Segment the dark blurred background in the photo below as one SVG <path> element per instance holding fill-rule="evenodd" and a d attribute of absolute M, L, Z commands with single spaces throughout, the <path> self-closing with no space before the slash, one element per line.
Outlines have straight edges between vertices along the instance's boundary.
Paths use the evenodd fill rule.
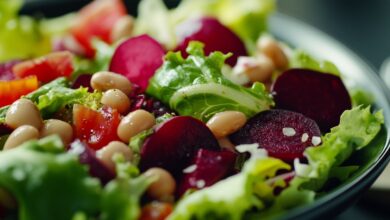
<path fill-rule="evenodd" d="M 296 18 L 321 30 L 339 41 L 348 47 L 369 63 L 377 72 L 382 63 L 390 54 L 390 0 L 286 0 L 278 0 L 278 11 Z M 339 219 L 355 220 L 362 219 L 390 219 L 390 193 L 387 191 L 388 197 L 384 193 L 372 191 L 364 195 L 360 201 L 336 218 Z M 45 16 L 53 16 L 78 9 L 82 5 L 86 4 L 91 0 L 27 0 L 26 7 L 22 10 L 23 13 L 36 14 L 37 10 L 43 12 Z M 137 10 L 135 6 L 140 0 L 126 0 L 127 5 L 131 14 L 135 14 Z M 169 6 L 175 6 L 177 1 L 175 0 L 165 0 Z"/>

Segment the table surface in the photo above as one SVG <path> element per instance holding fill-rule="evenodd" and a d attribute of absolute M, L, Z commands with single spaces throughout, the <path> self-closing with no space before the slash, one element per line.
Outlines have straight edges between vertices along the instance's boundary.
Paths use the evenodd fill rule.
<path fill-rule="evenodd" d="M 364 0 L 278 0 L 278 11 L 296 18 L 319 29 L 333 37 L 351 49 L 370 64 L 377 72 L 383 61 L 390 56 L 390 0 L 372 0 L 368 1 Z M 352 219 L 356 220 L 361 219 L 388 219 L 390 216 L 389 207 L 390 209 L 390 191 L 379 191 L 371 190 L 361 197 L 363 198 L 353 206 L 337 217 L 336 219 Z M 52 0 L 27 0 L 27 2 L 40 2 L 45 1 L 48 5 L 46 15 L 54 15 L 59 12 L 50 9 L 50 4 L 58 4 L 62 1 Z M 78 2 L 74 6 L 67 4 L 60 10 L 75 10 L 78 4 L 90 2 L 87 0 L 66 0 L 69 2 Z M 125 0 L 129 5 L 133 5 L 140 0 Z M 174 5 L 175 0 L 166 0 L 170 5 Z M 134 13 L 136 9 L 130 6 L 130 12 Z M 33 6 L 30 10 L 34 10 Z"/>

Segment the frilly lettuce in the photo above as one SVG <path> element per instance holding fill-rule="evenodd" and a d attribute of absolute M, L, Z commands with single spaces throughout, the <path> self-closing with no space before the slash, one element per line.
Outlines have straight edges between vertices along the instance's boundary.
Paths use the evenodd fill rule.
<path fill-rule="evenodd" d="M 227 56 L 219 52 L 212 53 L 206 57 L 203 52 L 203 44 L 196 42 L 191 42 L 186 51 L 191 55 L 185 60 L 179 52 L 174 53 L 170 52 L 166 55 L 164 64 L 156 73 L 150 81 L 147 91 L 148 94 L 160 100 L 169 106 L 181 115 L 190 115 L 201 120 L 206 121 L 216 113 L 221 111 L 232 110 L 241 111 L 248 117 L 269 108 L 273 103 L 263 84 L 259 83 L 254 83 L 252 87 L 248 88 L 237 85 L 225 78 L 221 72 L 221 69 Z"/>
<path fill-rule="evenodd" d="M 337 67 L 336 65 L 329 61 L 319 61 L 317 60 L 307 53 L 299 49 L 293 52 L 292 57 L 290 57 L 290 67 L 293 68 L 304 68 L 318 71 L 333 74 L 337 76 L 340 76 L 340 72 Z"/>
<path fill-rule="evenodd" d="M 107 184 L 104 190 L 102 198 L 102 214 L 101 219 L 104 220 L 138 220 L 140 213 L 140 199 L 143 194 L 151 182 L 151 180 L 144 176 L 140 176 L 135 178 L 119 178 L 112 181 Z"/>
<path fill-rule="evenodd" d="M 139 2 L 138 11 L 138 16 L 136 20 L 135 30 L 134 31 L 136 35 L 143 34 L 147 34 L 151 36 L 158 41 L 168 49 L 174 49 L 176 46 L 176 38 L 174 29 L 174 25 L 171 13 L 167 8 L 162 0 L 143 0 Z"/>
<path fill-rule="evenodd" d="M 224 219 L 237 220 L 242 219 L 246 212 L 252 209 L 261 209 L 265 208 L 268 202 L 273 199 L 273 191 L 275 186 L 267 183 L 266 179 L 274 177 L 279 170 L 287 170 L 291 167 L 280 160 L 273 158 L 260 158 L 252 157 L 244 166 L 242 172 L 219 182 L 214 185 L 188 195 L 179 201 L 174 211 L 168 218 L 170 220 L 203 219 Z"/>
<path fill-rule="evenodd" d="M 351 166 L 343 167 L 342 165 L 353 153 L 358 151 L 367 146 L 377 135 L 381 129 L 384 119 L 381 111 L 372 114 L 369 107 L 358 106 L 344 112 L 341 117 L 339 125 L 331 129 L 331 132 L 327 133 L 322 139 L 322 144 L 317 147 L 310 147 L 305 150 L 304 154 L 308 160 L 308 164 L 296 164 L 295 169 L 298 175 L 290 182 L 290 186 L 286 189 L 277 197 L 273 206 L 265 215 L 274 214 L 280 214 L 287 209 L 312 202 L 314 199 L 317 191 L 321 190 L 324 185 L 330 177 L 334 177 L 344 179 L 350 176 L 351 172 L 356 170 L 357 166 Z"/>
<path fill-rule="evenodd" d="M 77 157 L 74 155 L 66 153 L 59 136 L 51 136 L 46 138 L 27 142 L 17 148 L 11 150 L 0 152 L 0 185 L 14 196 L 18 202 L 18 211 L 19 219 L 24 220 L 37 220 L 48 219 L 69 220 L 77 211 L 81 211 L 91 216 L 96 215 L 99 211 L 100 203 L 101 187 L 99 181 L 90 177 L 85 167 L 80 164 Z"/>

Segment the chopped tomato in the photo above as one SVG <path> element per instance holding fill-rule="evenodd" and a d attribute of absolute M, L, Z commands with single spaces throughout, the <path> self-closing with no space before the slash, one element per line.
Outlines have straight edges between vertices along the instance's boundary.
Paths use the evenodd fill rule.
<path fill-rule="evenodd" d="M 66 77 L 70 76 L 74 69 L 72 63 L 73 55 L 69 52 L 63 51 L 61 52 L 55 52 L 42 57 L 22 62 L 15 65 L 12 70 L 16 77 L 21 78 L 34 75 L 37 76 L 38 80 L 44 83 L 49 82 L 59 77 L 65 76 Z"/>
<path fill-rule="evenodd" d="M 27 94 L 37 89 L 38 87 L 38 81 L 36 76 L 32 76 L 27 78 L 8 81 L 0 81 L 0 107 L 2 107 L 11 104 L 22 96 Z"/>
<path fill-rule="evenodd" d="M 172 213 L 173 209 L 172 204 L 168 203 L 158 202 L 152 202 L 152 203 L 145 205 L 142 209 L 140 220 L 163 220 L 165 219 Z"/>
<path fill-rule="evenodd" d="M 93 57 L 95 52 L 91 44 L 91 40 L 95 37 L 97 37 L 106 42 L 111 44 L 111 31 L 116 21 L 127 14 L 125 6 L 122 0 L 95 0 L 83 8 L 79 11 L 76 19 L 74 24 L 71 28 L 71 32 L 74 37 L 83 48 L 84 48 L 86 57 Z"/>
<path fill-rule="evenodd" d="M 116 131 L 120 121 L 120 114 L 114 109 L 108 107 L 104 107 L 100 111 L 96 111 L 84 106 L 80 105 L 74 105 L 73 110 L 73 120 L 76 138 L 86 142 L 92 149 L 97 150 L 108 144 L 110 142 L 118 139 Z"/>

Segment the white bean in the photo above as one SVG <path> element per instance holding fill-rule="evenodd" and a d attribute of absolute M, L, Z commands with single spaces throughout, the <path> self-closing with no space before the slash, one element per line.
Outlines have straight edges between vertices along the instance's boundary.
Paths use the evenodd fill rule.
<path fill-rule="evenodd" d="M 37 107 L 32 101 L 25 99 L 20 99 L 12 103 L 7 112 L 5 118 L 5 123 L 10 127 L 14 129 L 15 129 L 23 125 L 30 125 L 38 129 L 38 130 L 42 127 L 43 123 L 43 121 L 39 111 Z"/>
<path fill-rule="evenodd" d="M 127 95 L 131 94 L 132 89 L 132 85 L 130 81 L 124 76 L 119 74 L 107 71 L 102 71 L 94 74 L 93 75 L 91 79 L 91 84 L 92 88 L 98 90 L 102 91 L 106 91 L 110 89 L 118 89 L 120 90 Z"/>
<path fill-rule="evenodd" d="M 114 109 L 117 109 L 118 112 L 123 114 L 129 110 L 131 104 L 129 99 L 127 95 L 122 92 L 121 90 L 115 89 L 111 89 L 104 92 L 104 93 L 101 99 L 101 103 L 105 105 L 109 106 Z"/>
<path fill-rule="evenodd" d="M 230 134 L 231 134 L 239 129 L 243 126 L 244 126 L 247 120 L 246 116 L 242 112 L 236 111 L 223 111 L 225 112 L 220 112 L 214 115 L 206 124 L 212 132 L 217 139 L 225 137 Z"/>
<path fill-rule="evenodd" d="M 39 131 L 34 127 L 30 125 L 22 125 L 13 131 L 7 139 L 4 145 L 3 150 L 7 150 L 15 148 L 27 141 L 40 138 L 39 137 Z"/>
<path fill-rule="evenodd" d="M 51 136 L 49 135 L 57 134 L 61 139 L 64 145 L 66 146 L 70 144 L 73 138 L 73 130 L 72 126 L 68 123 L 60 120 L 54 119 L 50 119 L 46 121 L 45 121 L 43 127 L 40 132 L 42 137 Z"/>
<path fill-rule="evenodd" d="M 152 128 L 155 124 L 155 117 L 150 113 L 144 110 L 138 110 L 131 112 L 121 120 L 120 124 L 118 125 L 117 132 L 118 137 L 123 141 L 123 142 L 128 143 L 132 137 L 141 132 L 148 129 Z"/>

